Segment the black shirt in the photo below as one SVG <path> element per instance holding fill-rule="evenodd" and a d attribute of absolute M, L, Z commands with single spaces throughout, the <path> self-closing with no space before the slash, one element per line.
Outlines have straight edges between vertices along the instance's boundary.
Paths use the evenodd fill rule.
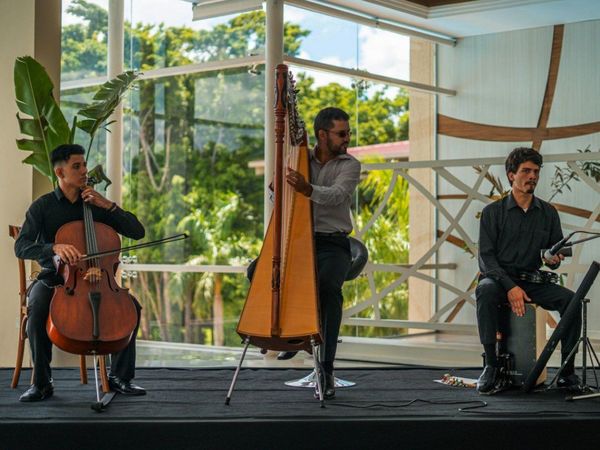
<path fill-rule="evenodd" d="M 550 248 L 554 244 L 563 238 L 559 215 L 555 208 L 547 202 L 534 197 L 530 207 L 526 212 L 518 206 L 511 193 L 502 199 L 488 205 L 483 209 L 480 224 L 479 249 L 479 266 L 482 277 L 489 277 L 501 283 L 507 291 L 517 285 L 511 278 L 517 276 L 518 272 L 538 270 L 542 265 L 541 250 Z"/>
<path fill-rule="evenodd" d="M 83 201 L 81 197 L 73 204 L 64 195 L 58 186 L 54 191 L 44 195 L 33 202 L 27 211 L 25 220 L 15 244 L 15 253 L 18 258 L 36 260 L 43 269 L 38 278 L 50 286 L 61 284 L 62 280 L 58 277 L 52 260 L 54 253 L 52 249 L 56 233 L 61 226 L 72 221 L 83 220 Z M 90 205 L 94 220 L 110 226 L 120 234 L 133 239 L 143 238 L 145 234 L 144 228 L 135 215 L 118 207 L 112 213 L 105 209 Z"/>

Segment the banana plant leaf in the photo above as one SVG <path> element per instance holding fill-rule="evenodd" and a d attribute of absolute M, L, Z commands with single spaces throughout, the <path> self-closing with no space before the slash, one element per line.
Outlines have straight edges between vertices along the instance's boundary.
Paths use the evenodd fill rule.
<path fill-rule="evenodd" d="M 139 75 L 139 74 L 133 71 L 128 71 L 119 75 L 115 78 L 103 84 L 93 98 L 94 103 L 78 111 L 78 115 L 86 118 L 77 122 L 77 127 L 81 129 L 90 135 L 92 139 L 99 128 L 104 127 L 106 122 L 120 102 L 122 97 Z"/>
<path fill-rule="evenodd" d="M 21 150 L 32 152 L 22 162 L 33 165 L 34 168 L 46 176 L 56 185 L 56 181 L 50 158 L 50 152 L 59 145 L 69 142 L 71 133 L 67 122 L 52 94 L 53 85 L 43 66 L 29 56 L 24 56 L 16 59 L 14 70 L 14 77 L 16 101 L 19 110 L 26 118 L 17 113 L 17 118 L 21 133 L 28 137 L 17 140 L 17 147 Z"/>

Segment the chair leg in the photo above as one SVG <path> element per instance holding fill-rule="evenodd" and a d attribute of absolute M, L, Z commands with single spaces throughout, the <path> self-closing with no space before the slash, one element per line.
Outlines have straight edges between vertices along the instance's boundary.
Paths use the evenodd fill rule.
<path fill-rule="evenodd" d="M 87 369 L 86 364 L 86 360 L 84 355 L 80 355 L 80 378 L 81 384 L 88 384 Z"/>
<path fill-rule="evenodd" d="M 24 353 L 25 343 L 26 336 L 24 332 L 26 320 L 26 316 L 21 319 L 19 330 L 19 336 L 17 354 L 15 366 L 11 384 L 11 388 L 15 389 L 18 384 L 22 367 Z"/>
<path fill-rule="evenodd" d="M 104 393 L 107 393 L 111 391 L 110 389 L 107 372 L 106 363 L 106 355 L 101 355 L 99 364 L 100 368 L 100 375 L 101 379 L 102 389 Z"/>

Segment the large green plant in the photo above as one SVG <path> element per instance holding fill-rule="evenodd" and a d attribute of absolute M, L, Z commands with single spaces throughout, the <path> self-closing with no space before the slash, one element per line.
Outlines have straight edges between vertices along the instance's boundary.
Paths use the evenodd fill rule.
<path fill-rule="evenodd" d="M 22 161 L 27 164 L 31 164 L 34 168 L 47 177 L 56 185 L 56 180 L 50 159 L 50 152 L 59 145 L 73 142 L 77 127 L 89 135 L 87 158 L 97 131 L 108 126 L 107 120 L 121 101 L 122 97 L 136 79 L 138 74 L 128 71 L 103 84 L 94 96 L 92 104 L 78 111 L 70 128 L 52 93 L 54 86 L 43 66 L 30 56 L 24 56 L 16 59 L 14 70 L 14 76 L 16 100 L 19 111 L 28 117 L 23 117 L 17 112 L 17 118 L 21 133 L 28 137 L 17 140 L 17 147 L 21 150 L 32 152 Z M 85 118 L 78 121 L 78 115 Z"/>

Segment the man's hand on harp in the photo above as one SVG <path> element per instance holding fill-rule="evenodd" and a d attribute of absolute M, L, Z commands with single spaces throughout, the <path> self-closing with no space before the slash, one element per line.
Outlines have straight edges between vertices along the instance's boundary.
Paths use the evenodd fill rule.
<path fill-rule="evenodd" d="M 300 173 L 288 167 L 287 170 L 286 180 L 294 189 L 297 192 L 301 193 L 307 197 L 311 196 L 313 189 L 311 183 L 307 182 L 304 176 Z"/>

